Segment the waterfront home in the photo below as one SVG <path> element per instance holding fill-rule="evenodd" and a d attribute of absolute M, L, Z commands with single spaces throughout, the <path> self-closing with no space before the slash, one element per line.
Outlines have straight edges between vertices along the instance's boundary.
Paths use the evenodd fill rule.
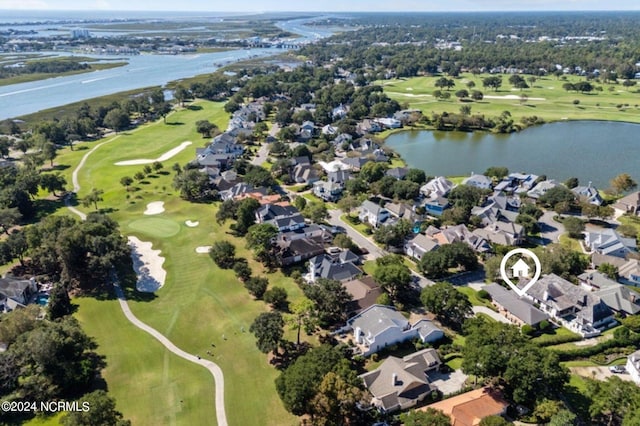
<path fill-rule="evenodd" d="M 451 206 L 447 198 L 443 197 L 439 197 L 435 198 L 430 198 L 425 201 L 424 206 L 425 210 L 428 215 L 435 216 L 441 216 L 447 208 Z"/>
<path fill-rule="evenodd" d="M 365 356 L 375 353 L 389 346 L 411 340 L 418 339 L 424 343 L 440 340 L 444 335 L 443 331 L 436 326 L 430 321 L 424 319 L 412 324 L 399 312 L 394 307 L 383 305 L 373 305 L 347 321 L 347 328 L 353 330 L 354 342 L 359 353 Z"/>
<path fill-rule="evenodd" d="M 396 167 L 394 168 L 388 169 L 385 174 L 389 176 L 393 177 L 398 180 L 400 180 L 404 179 L 408 171 L 408 169 L 404 167 Z"/>
<path fill-rule="evenodd" d="M 493 184 L 492 179 L 484 175 L 472 174 L 470 177 L 466 178 L 462 181 L 463 184 L 475 187 L 481 189 L 491 189 Z"/>
<path fill-rule="evenodd" d="M 420 193 L 424 196 L 434 200 L 442 197 L 446 197 L 447 195 L 455 185 L 447 179 L 441 176 L 432 179 L 423 185 L 420 189 Z"/>
<path fill-rule="evenodd" d="M 620 216 L 624 214 L 635 215 L 640 215 L 640 191 L 636 191 L 620 199 L 615 203 L 612 206 L 614 209 L 616 216 Z"/>
<path fill-rule="evenodd" d="M 578 196 L 581 201 L 600 206 L 604 201 L 598 192 L 597 188 L 593 187 L 591 182 L 589 182 L 588 186 L 578 186 L 572 189 L 572 192 Z"/>
<path fill-rule="evenodd" d="M 549 190 L 554 188 L 560 185 L 554 180 L 547 180 L 540 182 L 532 189 L 527 192 L 528 197 L 533 198 L 531 199 L 537 200 Z"/>
<path fill-rule="evenodd" d="M 371 403 L 382 411 L 386 413 L 409 408 L 414 406 L 437 389 L 430 384 L 429 373 L 439 369 L 441 362 L 435 349 L 427 348 L 401 358 L 390 356 L 377 368 L 360 376 L 365 386 L 372 396 Z"/>

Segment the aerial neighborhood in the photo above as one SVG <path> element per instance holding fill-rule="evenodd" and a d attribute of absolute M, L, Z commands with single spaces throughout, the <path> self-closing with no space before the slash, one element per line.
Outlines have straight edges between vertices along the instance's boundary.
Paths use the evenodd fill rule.
<path fill-rule="evenodd" d="M 205 418 L 220 425 L 239 424 L 494 426 L 517 424 L 580 425 L 630 425 L 640 423 L 640 192 L 632 175 L 639 169 L 580 167 L 574 176 L 536 169 L 536 162 L 520 170 L 499 162 L 474 170 L 435 173 L 404 152 L 419 152 L 444 162 L 440 149 L 476 135 L 508 135 L 595 116 L 581 114 L 609 107 L 607 119 L 633 122 L 631 104 L 608 105 L 609 97 L 635 96 L 640 63 L 593 62 L 592 56 L 606 58 L 601 42 L 619 40 L 614 21 L 594 17 L 597 33 L 578 18 L 567 19 L 570 31 L 590 36 L 551 36 L 515 15 L 508 27 L 465 16 L 461 28 L 438 16 L 431 30 L 408 16 L 402 25 L 377 16 L 352 21 L 331 16 L 322 19 L 300 18 L 315 31 L 337 31 L 328 41 L 287 42 L 289 17 L 261 22 L 272 36 L 184 44 L 185 49 L 291 49 L 269 60 L 237 64 L 203 77 L 175 81 L 166 92 L 158 88 L 106 103 L 85 103 L 36 121 L 30 116 L 0 122 L 0 271 L 0 363 L 3 373 L 2 398 L 14 402 L 73 399 L 111 408 L 104 422 L 72 412 L 59 415 L 62 424 L 199 424 Z M 570 118 L 551 116 L 540 92 L 560 103 Z M 39 421 L 36 417 L 0 412 L 0 422 Z M 391 137 L 407 134 L 408 151 L 389 143 Z M 534 60 L 503 45 L 531 47 Z M 136 394 L 154 410 L 140 411 L 130 396 Z M 428 132 L 435 142 L 431 150 L 419 151 Z M 637 21 L 624 21 L 627 30 L 636 35 Z M 607 100 L 591 105 L 587 93 Z M 556 56 L 545 63 L 537 49 Z M 89 37 L 79 28 L 73 39 Z M 120 21 L 101 24 L 128 27 Z"/>

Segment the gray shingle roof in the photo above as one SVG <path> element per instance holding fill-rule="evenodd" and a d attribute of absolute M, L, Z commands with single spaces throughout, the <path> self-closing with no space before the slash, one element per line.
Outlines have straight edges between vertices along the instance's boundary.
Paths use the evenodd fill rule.
<path fill-rule="evenodd" d="M 492 283 L 483 287 L 491 296 L 494 302 L 506 309 L 510 313 L 525 323 L 533 326 L 549 318 L 547 314 L 536 308 L 526 301 L 520 298 L 511 291 L 508 290 L 496 283 Z"/>

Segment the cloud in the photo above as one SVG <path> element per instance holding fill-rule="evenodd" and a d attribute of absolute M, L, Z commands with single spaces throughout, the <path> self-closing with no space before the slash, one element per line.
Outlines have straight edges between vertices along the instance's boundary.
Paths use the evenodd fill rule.
<path fill-rule="evenodd" d="M 50 9 L 49 5 L 43 0 L 0 0 L 0 10 L 3 9 L 7 10 L 16 9 L 30 9 L 35 10 Z"/>
<path fill-rule="evenodd" d="M 111 4 L 106 0 L 95 0 L 93 3 L 93 7 L 94 9 L 105 10 L 111 10 L 112 8 Z"/>

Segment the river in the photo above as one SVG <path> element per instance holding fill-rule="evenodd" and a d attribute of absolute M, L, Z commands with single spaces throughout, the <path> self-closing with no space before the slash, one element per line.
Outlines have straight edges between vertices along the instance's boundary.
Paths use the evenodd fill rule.
<path fill-rule="evenodd" d="M 484 172 L 489 166 L 507 166 L 511 172 L 529 172 L 561 181 L 573 176 L 578 177 L 581 183 L 586 184 L 590 181 L 600 189 L 608 188 L 610 179 L 624 171 L 636 179 L 640 180 L 640 125 L 627 123 L 598 121 L 571 121 L 547 124 L 530 128 L 518 133 L 505 135 L 501 134 L 425 131 L 409 131 L 393 134 L 387 138 L 385 145 L 399 153 L 409 166 L 424 170 L 429 175 L 460 176 Z"/>
<path fill-rule="evenodd" d="M 225 64 L 255 57 L 264 57 L 281 53 L 283 49 L 269 48 L 256 48 L 254 49 L 242 49 L 213 53 L 178 55 L 143 55 L 128 57 L 116 57 L 116 59 L 129 61 L 127 65 L 121 67 L 12 85 L 0 86 L 0 120 L 15 117 L 96 97 L 151 86 L 163 85 L 172 81 L 213 72 L 221 66 Z M 332 35 L 330 31 L 303 26 L 312 19 L 295 19 L 281 22 L 277 25 L 282 29 L 300 35 L 295 41 L 311 41 Z"/>

